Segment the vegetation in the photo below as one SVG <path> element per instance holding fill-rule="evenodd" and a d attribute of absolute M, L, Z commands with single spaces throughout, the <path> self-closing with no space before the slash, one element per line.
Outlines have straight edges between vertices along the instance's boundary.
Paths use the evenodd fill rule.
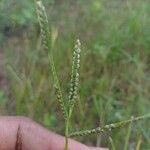
<path fill-rule="evenodd" d="M 120 127 L 128 123 L 142 119 L 149 118 L 150 116 L 150 114 L 134 118 L 133 116 L 130 120 L 128 120 L 124 121 L 115 123 L 112 123 L 103 127 L 98 127 L 92 130 L 78 131 L 69 135 L 69 128 L 70 120 L 72 115 L 75 102 L 77 98 L 78 94 L 79 74 L 80 60 L 81 44 L 79 40 L 77 40 L 75 47 L 75 49 L 73 55 L 73 60 L 71 76 L 70 90 L 69 95 L 69 99 L 65 102 L 63 99 L 62 92 L 60 87 L 59 80 L 57 76 L 53 58 L 52 49 L 52 41 L 51 32 L 49 31 L 49 27 L 46 13 L 45 8 L 40 0 L 36 2 L 37 6 L 37 13 L 40 26 L 41 30 L 41 34 L 43 45 L 48 52 L 48 55 L 52 72 L 54 81 L 54 85 L 56 92 L 57 97 L 60 104 L 60 107 L 63 113 L 65 121 L 65 150 L 68 150 L 69 147 L 68 146 L 69 143 L 68 138 L 74 136 L 82 136 L 97 133 L 97 134 L 105 131 L 110 130 L 115 128 Z M 127 149 L 126 144 L 127 146 L 127 142 L 125 145 L 125 149 Z M 130 129 L 129 133 L 129 135 L 131 131 Z"/>
<path fill-rule="evenodd" d="M 80 97 L 75 108 L 75 112 L 70 121 L 71 131 L 77 131 L 86 127 L 88 129 L 97 126 L 102 127 L 107 124 L 128 118 L 133 115 L 145 114 L 149 112 L 149 74 L 149 35 L 150 33 L 148 29 L 149 25 L 149 6 L 147 1 L 127 1 L 123 2 L 117 1 L 113 2 L 105 1 L 82 1 L 78 0 L 77 2 L 71 1 L 67 1 L 58 5 L 59 1 L 54 2 L 53 6 L 54 13 L 48 16 L 54 16 L 54 18 L 48 18 L 57 28 L 52 27 L 51 33 L 54 52 L 55 61 L 60 81 L 65 81 L 60 85 L 65 89 L 64 93 L 68 93 L 69 86 L 65 87 L 66 82 L 70 76 L 68 73 L 71 67 L 71 51 L 73 43 L 77 37 L 81 37 L 82 43 L 86 43 L 82 47 L 81 69 L 82 71 L 81 76 Z M 38 34 L 35 30 L 33 35 L 29 32 L 34 30 L 30 24 L 26 30 L 22 29 L 22 39 L 15 37 L 7 38 L 7 45 L 3 44 L 5 51 L 7 70 L 10 86 L 10 101 L 6 105 L 10 113 L 14 113 L 18 115 L 27 115 L 33 118 L 54 130 L 61 133 L 64 131 L 63 121 L 59 114 L 59 110 L 56 103 L 54 93 L 53 86 L 46 81 L 53 84 L 52 78 L 49 79 L 49 62 L 46 51 L 41 51 L 40 44 L 40 40 L 36 38 Z M 115 130 L 111 135 L 108 131 L 106 135 L 100 135 L 89 138 L 82 138 L 79 140 L 94 143 L 96 140 L 97 145 L 110 145 L 106 140 L 108 136 L 113 149 L 120 149 L 125 141 L 125 149 L 130 149 L 132 146 L 137 149 L 149 149 L 150 143 L 150 136 L 148 131 L 149 123 L 149 119 L 129 126 L 128 133 L 126 133 L 127 129 L 123 128 Z M 37 29 L 36 21 L 31 23 Z M 132 118 L 129 122 L 137 119 Z M 86 116 L 88 113 L 88 121 Z M 58 25 L 57 19 L 60 23 Z M 58 12 L 59 9 L 62 13 Z M 59 86 L 56 84 L 56 88 Z M 58 117 L 58 123 L 56 120 Z"/>

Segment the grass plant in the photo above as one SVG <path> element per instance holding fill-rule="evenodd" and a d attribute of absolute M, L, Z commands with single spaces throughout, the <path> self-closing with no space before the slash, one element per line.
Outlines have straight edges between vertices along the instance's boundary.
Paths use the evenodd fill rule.
<path fill-rule="evenodd" d="M 73 55 L 72 66 L 71 78 L 70 89 L 68 99 L 64 99 L 60 85 L 59 80 L 57 76 L 56 70 L 53 58 L 52 36 L 49 26 L 48 21 L 45 9 L 41 1 L 38 0 L 36 3 L 37 9 L 37 13 L 40 26 L 41 30 L 41 37 L 44 49 L 47 51 L 48 56 L 50 64 L 50 69 L 51 67 L 53 77 L 53 81 L 57 97 L 58 100 L 60 105 L 60 110 L 61 108 L 64 117 L 65 127 L 65 133 L 64 131 L 65 137 L 65 150 L 68 150 L 69 146 L 69 142 L 68 138 L 73 137 L 80 136 L 84 136 L 92 134 L 98 134 L 102 132 L 106 132 L 116 128 L 122 127 L 127 124 L 132 124 L 133 122 L 148 118 L 149 119 L 150 118 L 150 114 L 142 115 L 144 116 L 135 117 L 131 117 L 131 119 L 126 120 L 118 122 L 108 124 L 101 127 L 98 127 L 90 130 L 83 130 L 71 133 L 70 132 L 70 118 L 71 120 L 73 114 L 73 110 L 75 103 L 78 98 L 79 82 L 79 77 L 80 59 L 81 45 L 80 40 L 77 40 L 75 46 Z M 129 127 L 128 133 L 125 141 L 125 145 L 124 149 L 126 150 L 127 148 L 130 135 L 131 131 L 131 127 Z"/>

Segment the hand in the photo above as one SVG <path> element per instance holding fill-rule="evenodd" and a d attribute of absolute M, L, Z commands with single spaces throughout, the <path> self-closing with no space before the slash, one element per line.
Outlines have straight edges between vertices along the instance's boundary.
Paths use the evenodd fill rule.
<path fill-rule="evenodd" d="M 0 117 L 0 150 L 64 150 L 64 137 L 61 136 L 51 132 L 33 121 L 25 117 Z M 108 149 L 100 148 L 89 147 L 71 139 L 69 139 L 69 150 L 106 150 Z"/>

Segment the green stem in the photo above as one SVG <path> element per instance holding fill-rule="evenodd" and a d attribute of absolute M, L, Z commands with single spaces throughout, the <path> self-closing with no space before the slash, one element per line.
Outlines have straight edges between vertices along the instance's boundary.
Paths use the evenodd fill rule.
<path fill-rule="evenodd" d="M 69 129 L 69 118 L 66 119 L 65 128 L 65 150 L 68 150 L 68 143 Z"/>

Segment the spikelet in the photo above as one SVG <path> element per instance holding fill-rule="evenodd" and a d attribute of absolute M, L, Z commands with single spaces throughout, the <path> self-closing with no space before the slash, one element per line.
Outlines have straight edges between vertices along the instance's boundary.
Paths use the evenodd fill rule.
<path fill-rule="evenodd" d="M 42 3 L 41 1 L 37 1 L 36 3 L 37 9 L 37 13 L 40 26 L 41 30 L 41 34 L 42 42 L 44 47 L 48 52 L 48 59 L 49 57 L 51 67 L 54 80 L 54 85 L 56 92 L 57 97 L 60 104 L 61 109 L 63 113 L 65 120 L 67 117 L 67 113 L 65 105 L 62 97 L 62 93 L 60 88 L 59 81 L 57 76 L 55 67 L 53 59 L 52 50 L 51 52 L 52 46 L 52 41 L 50 32 L 48 24 L 48 21 L 46 13 L 45 8 Z"/>
<path fill-rule="evenodd" d="M 69 137 L 82 136 L 84 136 L 92 134 L 97 134 L 103 132 L 111 131 L 113 129 L 118 128 L 124 126 L 129 123 L 140 120 L 147 118 L 150 118 L 150 113 L 142 116 L 136 117 L 131 117 L 131 119 L 115 123 L 114 123 L 107 125 L 106 125 L 102 127 L 98 127 L 94 129 L 81 131 L 78 131 L 70 134 Z"/>
<path fill-rule="evenodd" d="M 74 51 L 73 55 L 73 59 L 71 78 L 70 88 L 69 97 L 69 115 L 71 116 L 72 111 L 73 107 L 78 95 L 78 91 L 79 79 L 79 74 L 80 60 L 81 44 L 79 40 L 79 38 L 76 42 Z"/>
<path fill-rule="evenodd" d="M 48 25 L 48 21 L 46 13 L 45 8 L 42 3 L 41 1 L 38 1 L 36 2 L 37 6 L 36 4 L 37 8 L 37 14 L 40 27 L 41 31 L 41 35 L 42 43 L 43 45 L 46 50 L 50 50 L 51 48 L 51 36 L 50 31 Z"/>

